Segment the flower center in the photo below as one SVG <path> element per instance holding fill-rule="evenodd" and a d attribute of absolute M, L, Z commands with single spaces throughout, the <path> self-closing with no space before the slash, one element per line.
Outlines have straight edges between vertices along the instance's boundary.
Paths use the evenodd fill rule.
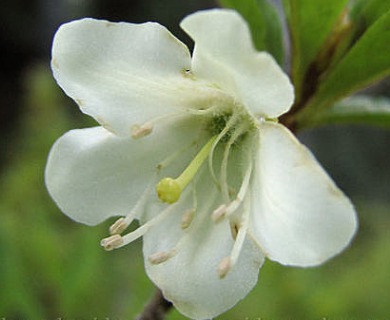
<path fill-rule="evenodd" d="M 242 106 L 229 97 L 225 99 L 213 100 L 210 108 L 191 110 L 191 114 L 198 120 L 203 119 L 202 133 L 210 137 L 200 150 L 183 171 L 175 178 L 167 176 L 160 180 L 155 186 L 158 198 L 163 202 L 170 204 L 152 218 L 134 230 L 124 235 L 120 235 L 132 222 L 145 205 L 155 183 L 151 182 L 138 202 L 128 215 L 116 221 L 110 228 L 110 236 L 102 240 L 101 244 L 106 250 L 110 250 L 122 247 L 143 236 L 152 228 L 166 220 L 171 215 L 177 213 L 183 205 L 178 202 L 184 190 L 192 182 L 204 163 L 208 158 L 209 176 L 213 180 L 215 187 L 207 198 L 207 204 L 198 207 L 197 188 L 195 182 L 193 188 L 193 203 L 181 212 L 182 217 L 180 225 L 182 236 L 176 244 L 170 248 L 165 248 L 152 254 L 148 258 L 149 263 L 153 265 L 164 263 L 177 255 L 180 250 L 182 241 L 185 237 L 186 232 L 193 232 L 207 219 L 216 224 L 227 218 L 232 233 L 233 245 L 230 254 L 224 257 L 216 267 L 217 273 L 221 279 L 227 275 L 237 262 L 249 229 L 250 200 L 248 192 L 252 173 L 253 150 L 252 146 L 258 125 L 258 121 Z M 141 138 L 151 133 L 153 128 L 153 124 L 161 119 L 155 119 L 142 125 L 132 127 L 133 139 Z M 179 156 L 188 150 L 188 146 L 175 152 L 158 164 L 158 172 L 172 163 Z M 218 196 L 221 200 L 220 205 L 214 209 Z"/>

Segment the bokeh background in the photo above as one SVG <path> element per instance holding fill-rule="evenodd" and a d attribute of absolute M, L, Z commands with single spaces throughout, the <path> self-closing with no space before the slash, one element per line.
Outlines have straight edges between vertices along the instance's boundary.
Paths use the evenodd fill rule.
<path fill-rule="evenodd" d="M 1 50 L 0 81 L 0 318 L 8 320 L 50 320 L 54 319 L 115 320 L 134 319 L 154 292 L 154 287 L 145 274 L 140 241 L 115 252 L 104 252 L 99 245 L 100 239 L 107 235 L 108 222 L 93 228 L 77 224 L 61 214 L 49 197 L 45 189 L 43 177 L 45 163 L 50 147 L 59 136 L 70 129 L 95 125 L 93 121 L 79 112 L 77 107 L 55 84 L 49 67 L 51 40 L 56 29 L 63 22 L 82 17 L 91 17 L 134 22 L 157 21 L 165 25 L 178 37 L 190 44 L 189 39 L 178 28 L 179 21 L 187 14 L 200 9 L 216 7 L 217 3 L 210 0 L 24 0 L 2 1 L 0 12 L 0 46 Z M 349 249 L 323 266 L 311 269 L 289 268 L 267 261 L 261 271 L 259 283 L 246 299 L 217 319 L 390 319 L 390 138 L 390 130 L 358 126 L 332 126 L 301 132 L 299 138 L 309 146 L 342 189 L 351 197 L 357 208 L 360 220 L 360 231 Z M 370 94 L 389 95 L 389 84 L 385 82 L 368 90 Z M 174 310 L 166 319 L 172 320 L 185 318 Z"/>

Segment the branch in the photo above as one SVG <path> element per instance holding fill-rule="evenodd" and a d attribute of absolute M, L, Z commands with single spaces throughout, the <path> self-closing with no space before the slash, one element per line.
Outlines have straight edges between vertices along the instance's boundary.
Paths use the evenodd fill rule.
<path fill-rule="evenodd" d="M 136 319 L 137 320 L 163 320 L 168 312 L 172 307 L 172 303 L 168 301 L 163 297 L 162 292 L 158 289 L 153 297 L 145 307 L 143 311 Z"/>

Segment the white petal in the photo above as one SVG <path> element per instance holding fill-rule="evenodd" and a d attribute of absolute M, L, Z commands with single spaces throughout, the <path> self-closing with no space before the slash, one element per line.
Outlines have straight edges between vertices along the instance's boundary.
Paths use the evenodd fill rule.
<path fill-rule="evenodd" d="M 192 38 L 195 42 L 195 48 L 193 56 L 193 71 L 196 76 L 216 83 L 223 89 L 229 92 L 245 105 L 252 113 L 266 117 L 277 117 L 289 110 L 294 98 L 293 88 L 288 78 L 269 54 L 256 52 L 253 46 L 248 25 L 242 17 L 234 11 L 219 9 L 198 12 L 187 17 L 182 21 L 181 26 Z"/>
<path fill-rule="evenodd" d="M 76 221 L 91 225 L 97 224 L 111 216 L 124 215 L 128 214 L 146 188 L 157 174 L 156 166 L 165 158 L 172 155 L 182 148 L 192 143 L 196 131 L 197 121 L 192 120 L 172 123 L 158 129 L 149 136 L 136 140 L 129 138 L 119 138 L 101 127 L 70 131 L 56 141 L 50 152 L 45 174 L 46 184 L 51 195 L 62 211 Z M 179 155 L 179 167 L 187 164 L 191 155 Z"/>
<path fill-rule="evenodd" d="M 283 126 L 271 123 L 262 125 L 260 132 L 259 146 L 256 171 L 253 184 L 253 235 L 263 250 L 267 257 L 286 265 L 307 266 L 318 265 L 343 250 L 349 243 L 357 228 L 357 220 L 355 211 L 349 200 L 337 187 L 331 179 L 318 163 L 308 149 L 298 142 L 294 136 Z"/>
<path fill-rule="evenodd" d="M 186 75 L 185 70 L 190 69 L 190 55 L 186 46 L 178 40 L 164 27 L 156 23 L 135 24 L 125 23 L 111 23 L 106 21 L 89 19 L 84 19 L 62 25 L 55 35 L 52 51 L 52 67 L 55 78 L 64 91 L 78 103 L 82 111 L 92 116 L 103 126 L 119 135 L 129 135 L 132 127 L 136 124 L 141 125 L 152 118 L 183 111 L 193 105 L 192 99 L 197 99 L 195 82 Z"/>
<path fill-rule="evenodd" d="M 248 294 L 257 281 L 258 271 L 264 259 L 256 245 L 248 238 L 245 242 L 237 263 L 223 279 L 219 278 L 217 271 L 218 265 L 224 257 L 229 256 L 233 243 L 229 223 L 225 220 L 218 224 L 213 223 L 211 219 L 211 213 L 220 203 L 215 201 L 215 189 L 208 175 L 205 180 L 208 184 L 201 184 L 197 191 L 199 206 L 192 223 L 188 229 L 182 230 L 180 226 L 183 213 L 192 207 L 192 190 L 187 190 L 187 196 L 177 204 L 175 210 L 167 220 L 150 230 L 144 237 L 144 252 L 146 268 L 148 275 L 163 292 L 165 297 L 172 302 L 181 313 L 193 319 L 210 319 L 227 310 Z M 156 265 L 149 262 L 148 257 L 157 252 L 165 252 L 175 247 L 177 245 L 177 254 L 166 262 Z"/>

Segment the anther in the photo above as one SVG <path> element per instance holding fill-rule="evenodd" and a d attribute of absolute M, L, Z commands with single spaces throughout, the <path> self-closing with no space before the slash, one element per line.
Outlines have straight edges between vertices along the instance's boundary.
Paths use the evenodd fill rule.
<path fill-rule="evenodd" d="M 164 262 L 173 257 L 176 253 L 175 249 L 170 251 L 166 252 L 158 252 L 153 254 L 148 257 L 149 262 L 152 264 L 160 264 Z"/>
<path fill-rule="evenodd" d="M 221 204 L 218 208 L 214 210 L 211 217 L 214 222 L 218 222 L 222 220 L 221 219 L 225 217 L 227 208 L 226 204 Z"/>
<path fill-rule="evenodd" d="M 230 227 L 231 233 L 233 240 L 236 240 L 238 233 L 239 229 L 239 225 L 235 222 L 230 221 L 232 222 L 230 222 Z"/>
<path fill-rule="evenodd" d="M 187 229 L 189 227 L 193 220 L 195 214 L 195 210 L 193 209 L 188 209 L 184 214 L 181 221 L 181 228 L 183 229 Z"/>
<path fill-rule="evenodd" d="M 124 242 L 122 237 L 120 235 L 116 234 L 109 237 L 102 239 L 100 244 L 103 246 L 106 251 L 110 251 L 119 247 L 123 245 Z"/>
<path fill-rule="evenodd" d="M 142 125 L 141 126 L 137 124 L 133 126 L 131 130 L 131 134 L 134 139 L 138 139 L 148 135 L 152 132 L 153 128 L 153 124 L 151 122 L 147 122 Z"/>
<path fill-rule="evenodd" d="M 123 218 L 119 218 L 114 224 L 110 226 L 109 231 L 111 235 L 120 234 L 128 227 L 128 224 L 125 218 L 121 217 Z"/>
<path fill-rule="evenodd" d="M 231 269 L 231 259 L 228 255 L 228 257 L 224 257 L 219 264 L 217 270 L 218 274 L 221 279 L 223 279 Z"/>

